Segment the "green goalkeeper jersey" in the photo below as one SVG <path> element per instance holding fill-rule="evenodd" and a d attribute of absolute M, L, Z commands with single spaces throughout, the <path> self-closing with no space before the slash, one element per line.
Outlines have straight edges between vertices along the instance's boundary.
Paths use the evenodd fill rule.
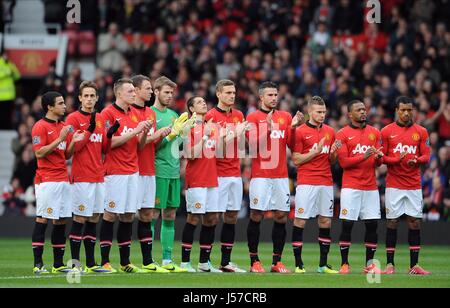
<path fill-rule="evenodd" d="M 161 178 L 172 179 L 176 179 L 180 178 L 180 167 L 179 146 L 181 138 L 178 137 L 169 142 L 165 138 L 156 149 L 155 160 L 156 176 Z M 174 121 L 178 118 L 178 114 L 174 111 L 170 109 L 166 108 L 166 111 L 161 111 L 153 106 L 152 105 L 151 109 L 155 112 L 156 116 L 156 125 L 158 129 L 172 125 Z"/>

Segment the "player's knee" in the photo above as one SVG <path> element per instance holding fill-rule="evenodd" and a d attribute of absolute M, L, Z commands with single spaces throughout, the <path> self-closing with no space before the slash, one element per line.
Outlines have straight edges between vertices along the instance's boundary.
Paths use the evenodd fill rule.
<path fill-rule="evenodd" d="M 420 228 L 420 219 L 419 219 L 412 217 L 408 217 L 408 225 L 409 229 L 415 230 L 419 230 Z"/>
<path fill-rule="evenodd" d="M 74 221 L 79 223 L 81 224 L 85 224 L 88 219 L 87 217 L 80 216 L 74 215 L 73 219 Z"/>
<path fill-rule="evenodd" d="M 152 219 L 155 220 L 159 219 L 160 213 L 161 212 L 157 209 L 153 209 L 151 210 L 152 212 Z"/>
<path fill-rule="evenodd" d="M 176 217 L 176 210 L 175 208 L 172 208 L 168 209 L 164 209 L 162 212 L 162 216 L 163 220 L 170 220 L 174 221 Z"/>
<path fill-rule="evenodd" d="M 153 217 L 152 218 L 152 214 L 151 210 L 147 209 L 143 209 L 139 211 L 139 220 L 143 222 L 151 222 Z"/>
<path fill-rule="evenodd" d="M 119 219 L 120 221 L 125 223 L 129 223 L 133 222 L 134 218 L 134 214 L 130 213 L 126 213 L 128 214 L 123 214 L 119 215 Z"/>
<path fill-rule="evenodd" d="M 318 221 L 319 228 L 324 228 L 328 229 L 331 228 L 331 218 L 319 216 Z"/>
<path fill-rule="evenodd" d="M 306 224 L 306 220 L 298 218 L 295 218 L 294 221 L 294 226 L 300 228 L 304 229 Z"/>
<path fill-rule="evenodd" d="M 37 223 L 46 224 L 48 223 L 48 219 L 40 217 L 36 217 L 36 221 Z"/>
<path fill-rule="evenodd" d="M 197 226 L 199 223 L 201 219 L 201 216 L 196 214 L 189 214 L 188 213 L 186 222 L 192 225 Z"/>
<path fill-rule="evenodd" d="M 117 214 L 106 211 L 105 212 L 103 215 L 103 220 L 110 222 L 114 222 L 116 221 L 118 216 Z"/>
<path fill-rule="evenodd" d="M 387 228 L 392 229 L 396 229 L 398 228 L 399 220 L 400 219 L 389 219 L 387 222 Z"/>
<path fill-rule="evenodd" d="M 203 216 L 203 219 L 202 224 L 206 226 L 214 226 L 218 224 L 219 220 L 219 213 L 207 213 L 207 214 Z"/>
<path fill-rule="evenodd" d="M 274 215 L 274 221 L 281 224 L 286 224 L 287 222 L 287 214 L 283 212 L 276 212 Z"/>
<path fill-rule="evenodd" d="M 94 223 L 95 223 L 95 224 L 99 222 L 100 218 L 100 214 L 95 214 L 87 220 L 89 221 L 87 222 Z"/>
<path fill-rule="evenodd" d="M 238 216 L 238 212 L 236 211 L 231 211 L 229 212 L 225 212 L 224 215 L 224 222 L 227 224 L 236 224 L 237 222 Z"/>
<path fill-rule="evenodd" d="M 53 225 L 64 225 L 66 224 L 66 220 L 63 218 L 61 219 L 51 221 L 53 222 Z"/>
<path fill-rule="evenodd" d="M 250 219 L 255 222 L 261 222 L 263 220 L 264 216 L 264 212 L 256 210 L 251 210 L 250 215 Z"/>

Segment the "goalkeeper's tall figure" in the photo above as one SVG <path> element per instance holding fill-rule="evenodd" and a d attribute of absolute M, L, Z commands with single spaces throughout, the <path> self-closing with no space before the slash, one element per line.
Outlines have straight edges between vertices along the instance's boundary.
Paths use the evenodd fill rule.
<path fill-rule="evenodd" d="M 156 194 L 155 207 L 153 214 L 153 227 L 161 211 L 162 220 L 162 224 L 160 236 L 163 254 L 162 267 L 172 272 L 185 272 L 188 270 L 182 269 L 173 262 L 172 255 L 175 231 L 174 224 L 177 209 L 180 205 L 180 159 L 178 149 L 182 139 L 178 137 L 182 131 L 187 119 L 187 113 L 183 114 L 179 117 L 176 112 L 168 108 L 172 103 L 174 91 L 177 85 L 172 81 L 166 77 L 162 76 L 155 80 L 154 87 L 156 99 L 152 108 L 156 115 L 156 119 L 157 129 L 168 126 L 172 127 L 171 133 L 160 142 L 156 147 L 156 156 L 155 160 L 156 174 Z"/>

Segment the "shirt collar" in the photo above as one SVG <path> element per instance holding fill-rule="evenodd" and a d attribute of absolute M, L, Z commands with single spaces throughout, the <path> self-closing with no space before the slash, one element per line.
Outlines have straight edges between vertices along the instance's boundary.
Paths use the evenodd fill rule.
<path fill-rule="evenodd" d="M 124 110 L 114 102 L 114 103 L 111 105 L 119 111 L 123 113 L 126 113 L 125 110 Z"/>
<path fill-rule="evenodd" d="M 49 119 L 46 117 L 44 117 L 43 120 L 49 123 L 50 123 L 54 124 L 58 122 L 58 121 L 53 120 Z"/>
<path fill-rule="evenodd" d="M 223 113 L 227 113 L 227 111 L 220 108 L 221 107 L 216 106 L 215 108 L 218 112 Z M 231 113 L 231 108 L 230 111 Z"/>
<path fill-rule="evenodd" d="M 87 116 L 90 115 L 91 115 L 91 113 L 83 111 L 81 108 L 81 106 L 78 111 L 82 114 Z"/>
<path fill-rule="evenodd" d="M 319 126 L 314 125 L 308 121 L 306 123 L 307 126 L 314 129 L 321 128 L 323 127 L 323 124 L 317 125 Z"/>
<path fill-rule="evenodd" d="M 145 106 L 140 106 L 136 104 L 133 104 L 132 106 L 137 109 L 141 109 L 139 110 L 145 109 Z"/>
<path fill-rule="evenodd" d="M 412 126 L 413 124 L 413 122 L 411 121 L 407 124 L 405 125 L 401 123 L 398 121 L 396 121 L 396 124 L 400 127 L 408 127 L 408 128 Z"/>
<path fill-rule="evenodd" d="M 367 124 L 365 121 L 362 127 L 355 126 L 351 123 L 349 123 L 349 126 L 354 129 L 364 129 L 367 125 Z"/>
<path fill-rule="evenodd" d="M 260 111 L 264 113 L 268 114 L 272 111 L 268 111 L 261 109 L 263 108 L 259 108 Z"/>

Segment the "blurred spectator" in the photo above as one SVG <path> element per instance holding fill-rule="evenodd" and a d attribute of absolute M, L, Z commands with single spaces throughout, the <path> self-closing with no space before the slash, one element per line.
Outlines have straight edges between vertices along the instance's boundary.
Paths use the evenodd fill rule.
<path fill-rule="evenodd" d="M 26 207 L 26 202 L 22 199 L 23 197 L 24 191 L 20 184 L 18 179 L 14 178 L 11 182 L 11 184 L 4 187 L 2 197 L 5 200 L 3 201 L 4 211 L 3 216 L 19 216 L 24 215 L 24 211 Z"/>
<path fill-rule="evenodd" d="M 125 61 L 123 54 L 127 51 L 129 47 L 127 42 L 121 33 L 118 32 L 118 25 L 114 23 L 111 23 L 108 28 L 108 32 L 104 34 L 100 34 L 98 41 L 98 64 L 101 69 L 115 73 L 119 72 L 123 66 Z"/>
<path fill-rule="evenodd" d="M 2 54 L 0 58 L 0 129 L 12 129 L 12 114 L 14 106 L 14 100 L 16 99 L 16 95 L 15 82 L 20 78 L 20 74 L 17 68 L 14 63 L 10 62 L 6 54 Z"/>

